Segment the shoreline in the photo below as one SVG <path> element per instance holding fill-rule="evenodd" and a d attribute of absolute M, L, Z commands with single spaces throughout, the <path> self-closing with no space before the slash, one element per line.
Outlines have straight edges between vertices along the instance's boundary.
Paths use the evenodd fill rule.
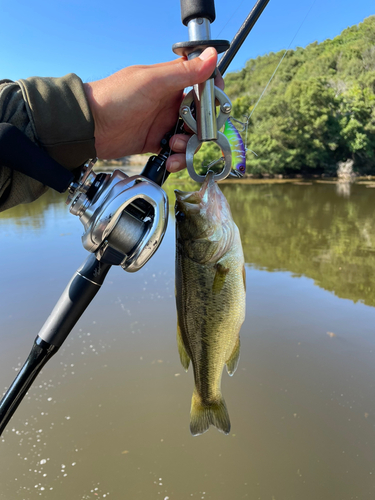
<path fill-rule="evenodd" d="M 298 174 L 294 177 L 282 177 L 278 176 L 274 177 L 260 177 L 246 176 L 241 179 L 225 179 L 219 182 L 222 184 L 226 183 L 235 184 L 241 183 L 244 184 L 274 184 L 293 183 L 299 185 L 309 185 L 313 183 L 323 183 L 328 184 L 347 183 L 370 184 L 375 183 L 375 175 L 371 176 L 358 176 L 348 179 L 340 179 L 336 177 L 316 176 L 304 176 Z M 95 165 L 94 171 L 101 172 L 110 172 L 116 169 L 121 169 L 125 174 L 132 175 L 140 174 L 145 164 L 135 163 L 124 164 L 119 162 L 110 162 L 103 164 L 102 161 L 99 165 Z M 176 183 L 181 183 L 189 181 L 189 178 L 171 178 Z"/>

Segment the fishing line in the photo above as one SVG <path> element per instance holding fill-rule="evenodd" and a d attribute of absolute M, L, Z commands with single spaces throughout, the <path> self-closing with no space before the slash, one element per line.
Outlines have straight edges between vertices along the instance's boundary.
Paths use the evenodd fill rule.
<path fill-rule="evenodd" d="M 217 38 L 219 38 L 221 34 L 234 17 L 237 13 L 244 2 L 244 0 L 242 0 L 238 6 L 237 8 L 232 15 L 225 24 L 217 35 Z"/>
<path fill-rule="evenodd" d="M 290 42 L 288 46 L 285 50 L 283 55 L 265 87 L 250 114 L 247 121 L 246 131 L 245 146 L 246 151 L 247 141 L 248 127 L 249 121 L 252 115 L 263 97 L 274 77 L 280 66 L 287 54 L 290 48 L 302 27 L 310 13 L 315 4 L 318 0 L 313 0 L 313 1 L 309 9 L 297 30 Z"/>

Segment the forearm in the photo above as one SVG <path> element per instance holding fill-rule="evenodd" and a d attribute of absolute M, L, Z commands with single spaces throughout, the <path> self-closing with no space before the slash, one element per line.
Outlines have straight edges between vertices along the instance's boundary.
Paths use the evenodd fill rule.
<path fill-rule="evenodd" d="M 77 168 L 84 163 L 87 159 L 95 156 L 94 123 L 92 115 L 88 105 L 81 80 L 75 75 L 71 74 L 61 78 L 38 78 L 34 77 L 16 82 L 0 81 L 0 122 L 6 122 L 15 125 L 29 138 L 43 148 L 57 161 L 70 170 Z M 20 203 L 31 202 L 45 192 L 45 186 L 24 175 L 0 165 L 0 210 L 4 210 Z"/>

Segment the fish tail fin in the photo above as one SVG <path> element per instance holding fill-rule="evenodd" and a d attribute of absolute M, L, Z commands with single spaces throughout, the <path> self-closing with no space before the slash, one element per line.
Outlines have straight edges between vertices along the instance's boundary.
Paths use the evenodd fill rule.
<path fill-rule="evenodd" d="M 196 390 L 194 390 L 192 400 L 191 411 L 190 430 L 193 436 L 202 434 L 208 430 L 210 425 L 215 426 L 220 431 L 226 434 L 229 434 L 231 426 L 228 411 L 225 402 L 220 392 L 219 399 L 209 403 L 204 403 Z"/>

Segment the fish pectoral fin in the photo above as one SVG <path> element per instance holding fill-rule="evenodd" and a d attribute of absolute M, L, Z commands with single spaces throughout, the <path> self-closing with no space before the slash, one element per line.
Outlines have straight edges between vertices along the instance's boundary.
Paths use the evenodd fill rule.
<path fill-rule="evenodd" d="M 243 265 L 242 272 L 243 281 L 244 287 L 245 293 L 246 291 L 246 274 L 245 265 Z"/>
<path fill-rule="evenodd" d="M 210 425 L 215 426 L 220 431 L 226 434 L 229 434 L 231 426 L 229 416 L 225 402 L 221 394 L 219 398 L 214 402 L 207 404 L 204 403 L 195 389 L 192 398 L 190 428 L 191 434 L 195 436 L 202 434 L 207 431 Z"/>
<path fill-rule="evenodd" d="M 239 362 L 240 354 L 240 340 L 239 335 L 231 355 L 227 361 L 226 360 L 226 365 L 227 371 L 230 376 L 233 376 L 237 368 Z"/>
<path fill-rule="evenodd" d="M 182 337 L 180 328 L 178 322 L 177 325 L 177 338 L 178 350 L 180 358 L 181 364 L 187 373 L 190 362 L 190 358 L 185 348 Z"/>
<path fill-rule="evenodd" d="M 212 289 L 213 293 L 220 293 L 224 285 L 227 276 L 229 272 L 229 268 L 225 267 L 223 264 L 217 263 L 215 266 L 216 271 L 215 276 L 213 282 Z"/>

